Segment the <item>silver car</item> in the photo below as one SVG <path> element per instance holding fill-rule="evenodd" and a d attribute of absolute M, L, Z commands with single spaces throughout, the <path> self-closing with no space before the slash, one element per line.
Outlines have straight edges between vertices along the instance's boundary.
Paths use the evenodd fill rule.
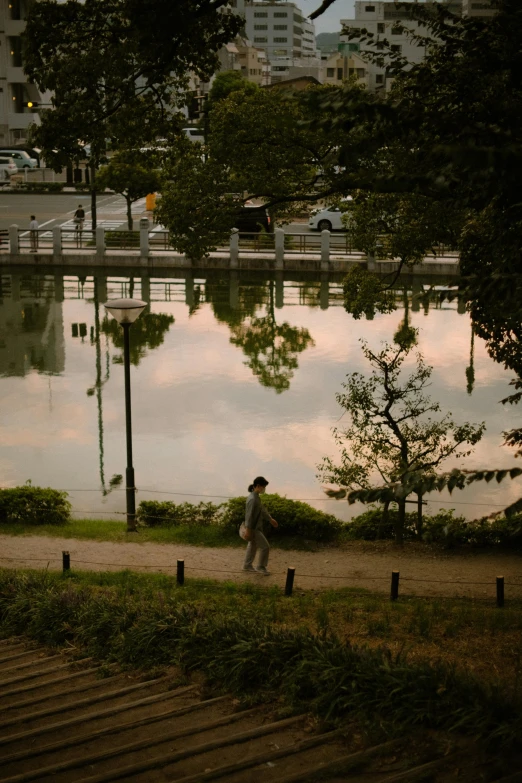
<path fill-rule="evenodd" d="M 3 156 L 0 155 L 0 181 L 9 181 L 11 176 L 17 174 L 18 168 L 11 157 Z"/>

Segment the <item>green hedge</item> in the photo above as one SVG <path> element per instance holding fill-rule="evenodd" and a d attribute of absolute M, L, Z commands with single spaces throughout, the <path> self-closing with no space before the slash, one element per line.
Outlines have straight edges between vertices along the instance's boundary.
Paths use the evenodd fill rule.
<path fill-rule="evenodd" d="M 142 501 L 139 505 L 137 512 L 138 523 L 153 527 L 196 526 L 207 527 L 211 525 L 219 525 L 221 520 L 221 506 L 210 503 L 201 502 L 197 505 L 189 503 L 177 504 L 173 502 L 147 501 Z"/>
<path fill-rule="evenodd" d="M 57 193 L 62 191 L 66 183 L 60 182 L 28 182 L 21 185 L 22 189 L 26 190 L 29 192 L 43 192 Z"/>
<path fill-rule="evenodd" d="M 467 520 L 461 516 L 454 516 L 454 510 L 442 510 L 434 515 L 424 515 L 422 541 L 429 543 L 441 544 L 447 548 L 465 545 L 476 547 L 505 546 L 513 548 L 522 547 L 522 516 L 515 516 L 510 519 L 503 518 L 494 520 L 483 518 L 476 520 Z M 398 513 L 396 509 L 390 507 L 387 524 L 382 521 L 382 508 L 371 508 L 351 520 L 343 527 L 343 539 L 361 539 L 365 540 L 394 539 L 394 523 L 397 519 Z M 416 528 L 417 513 L 406 513 L 405 540 L 417 539 Z"/>
<path fill-rule="evenodd" d="M 201 503 L 194 505 L 189 503 L 177 504 L 173 502 L 143 501 L 139 505 L 137 516 L 139 522 L 151 526 L 201 525 L 205 526 L 216 525 L 229 532 L 237 532 L 245 517 L 246 497 L 235 497 L 223 504 Z M 334 516 L 317 510 L 305 503 L 288 499 L 275 494 L 264 494 L 262 504 L 279 523 L 278 536 L 299 536 L 303 538 L 318 541 L 331 541 L 337 537 L 342 527 L 342 522 Z"/>
<path fill-rule="evenodd" d="M 25 486 L 0 490 L 0 524 L 12 523 L 32 525 L 54 524 L 58 525 L 66 523 L 70 520 L 71 505 L 67 499 L 67 493 L 49 488 Z"/>

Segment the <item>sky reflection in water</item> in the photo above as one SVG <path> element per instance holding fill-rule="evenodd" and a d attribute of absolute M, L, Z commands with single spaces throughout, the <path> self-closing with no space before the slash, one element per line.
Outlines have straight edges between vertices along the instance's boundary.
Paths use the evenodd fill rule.
<path fill-rule="evenodd" d="M 132 400 L 134 461 L 139 500 L 152 498 L 199 502 L 195 497 L 152 493 L 146 490 L 200 495 L 202 500 L 243 494 L 254 475 L 263 474 L 270 480 L 270 490 L 310 502 L 347 520 L 362 507 L 325 499 L 315 473 L 322 456 L 336 454 L 331 431 L 342 413 L 335 399 L 348 372 L 368 372 L 358 341 L 363 337 L 374 348 L 394 334 L 404 315 L 404 296 L 398 295 L 399 310 L 392 314 L 355 322 L 343 309 L 339 283 L 278 281 L 208 272 L 206 278 L 134 280 L 129 288 L 129 277 L 91 278 L 23 274 L 3 274 L 0 295 L 0 387 L 1 391 L 0 466 L 3 486 L 16 486 L 31 478 L 32 484 L 78 490 L 70 493 L 74 508 L 86 516 L 125 510 L 125 496 L 121 490 L 110 491 L 110 477 L 125 472 L 125 427 L 121 332 L 115 322 L 106 318 L 102 302 L 129 293 L 152 304 L 132 330 Z M 467 314 L 458 312 L 457 303 L 414 305 L 410 323 L 420 329 L 419 348 L 434 369 L 430 395 L 458 421 L 486 421 L 487 431 L 465 467 L 503 467 L 515 464 L 511 451 L 502 446 L 502 431 L 513 426 L 517 410 L 497 403 L 507 395 L 511 374 L 488 358 L 483 342 L 475 337 L 473 366 L 470 370 L 471 325 Z M 477 484 L 450 497 L 447 493 L 431 495 L 428 511 L 452 507 L 470 517 L 486 514 L 520 496 L 520 479 L 502 484 Z"/>

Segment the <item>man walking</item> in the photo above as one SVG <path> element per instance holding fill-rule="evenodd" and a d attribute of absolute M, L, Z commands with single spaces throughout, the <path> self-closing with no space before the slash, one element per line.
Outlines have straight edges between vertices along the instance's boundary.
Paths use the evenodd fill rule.
<path fill-rule="evenodd" d="M 30 229 L 30 245 L 31 247 L 30 252 L 37 252 L 38 248 L 38 233 L 39 225 L 34 215 L 31 215 L 30 218 L 29 231 Z"/>

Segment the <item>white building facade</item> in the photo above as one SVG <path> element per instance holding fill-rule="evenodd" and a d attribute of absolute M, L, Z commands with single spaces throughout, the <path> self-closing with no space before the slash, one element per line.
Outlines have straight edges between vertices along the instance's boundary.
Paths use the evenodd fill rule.
<path fill-rule="evenodd" d="M 294 2 L 275 2 L 270 0 L 245 2 L 245 31 L 247 37 L 255 47 L 264 48 L 271 71 L 271 82 L 276 83 L 292 77 L 301 69 L 303 75 L 320 66 L 320 58 L 317 50 L 315 36 L 315 26 L 303 16 L 301 9 Z"/>
<path fill-rule="evenodd" d="M 366 52 L 378 52 L 381 48 L 384 52 L 384 40 L 387 40 L 393 50 L 407 59 L 412 65 L 420 62 L 426 57 L 426 47 L 418 45 L 412 38 L 411 33 L 422 35 L 426 35 L 426 28 L 419 25 L 411 18 L 408 8 L 404 6 L 399 7 L 393 2 L 382 0 L 355 0 L 355 18 L 341 20 L 342 28 L 354 31 L 365 29 L 375 35 L 376 43 L 371 45 L 355 37 L 350 38 L 342 33 L 340 51 L 346 54 L 356 53 L 364 58 Z M 389 87 L 385 67 L 380 67 L 368 60 L 368 89 L 375 92 L 384 91 Z M 460 16 L 462 12 L 462 0 L 440 0 L 452 12 Z M 410 32 L 399 32 L 396 28 L 396 24 L 404 24 Z M 418 4 L 414 1 L 409 4 L 413 8 Z"/>
<path fill-rule="evenodd" d="M 0 146 L 20 145 L 26 142 L 29 125 L 39 122 L 38 110 L 27 107 L 28 102 L 42 102 L 42 98 L 35 86 L 28 83 L 23 68 L 20 36 L 25 28 L 28 3 L 24 0 L 0 0 Z"/>
<path fill-rule="evenodd" d="M 491 0 L 462 0 L 462 12 L 464 16 L 483 18 L 488 18 L 494 15 L 495 9 L 491 7 Z"/>

